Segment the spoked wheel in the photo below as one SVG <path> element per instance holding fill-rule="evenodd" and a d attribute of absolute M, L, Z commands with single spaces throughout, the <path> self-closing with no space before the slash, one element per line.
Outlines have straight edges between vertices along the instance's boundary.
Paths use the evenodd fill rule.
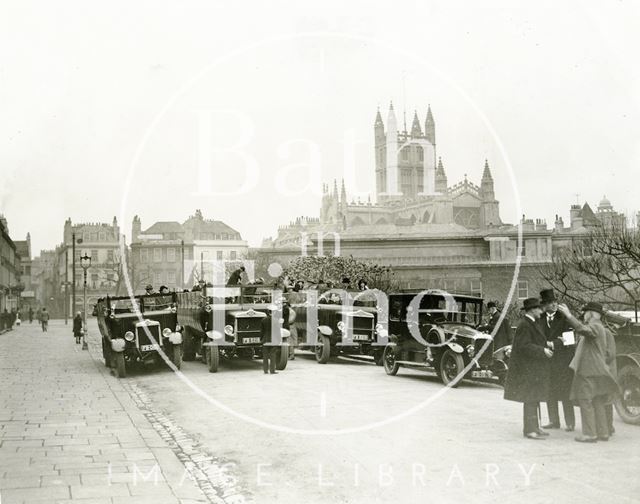
<path fill-rule="evenodd" d="M 330 337 L 323 335 L 318 335 L 318 343 L 315 348 L 315 354 L 317 362 L 321 364 L 326 364 L 329 360 L 331 354 L 331 350 Z"/>
<path fill-rule="evenodd" d="M 462 374 L 464 369 L 464 361 L 461 355 L 454 352 L 450 349 L 447 349 L 442 356 L 439 363 L 439 374 L 440 378 L 445 385 L 450 385 L 452 387 L 457 387 L 460 382 L 452 383 L 458 375 Z"/>
<path fill-rule="evenodd" d="M 393 376 L 397 374 L 400 366 L 396 361 L 395 352 L 395 347 L 389 345 L 385 347 L 382 357 L 382 363 L 384 367 L 386 374 Z"/>
<path fill-rule="evenodd" d="M 621 389 L 621 394 L 616 397 L 615 402 L 615 408 L 619 415 L 625 423 L 640 425 L 640 368 L 634 365 L 627 365 L 622 368 L 618 375 L 618 379 Z"/>

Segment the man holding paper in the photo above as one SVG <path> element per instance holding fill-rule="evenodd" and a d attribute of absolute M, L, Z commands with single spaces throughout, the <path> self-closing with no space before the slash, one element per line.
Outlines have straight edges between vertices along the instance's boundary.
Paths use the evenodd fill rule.
<path fill-rule="evenodd" d="M 573 379 L 573 371 L 569 366 L 575 352 L 575 336 L 565 316 L 558 312 L 558 303 L 553 289 L 545 289 L 540 292 L 541 305 L 544 311 L 537 323 L 546 335 L 547 346 L 553 350 L 553 356 L 550 363 L 550 384 L 549 397 L 547 401 L 547 409 L 549 420 L 549 424 L 543 426 L 542 429 L 560 429 L 559 407 L 558 402 L 562 402 L 563 414 L 567 431 L 573 431 L 575 427 L 575 419 L 574 406 L 570 398 L 570 392 Z"/>
<path fill-rule="evenodd" d="M 557 309 L 566 316 L 569 323 L 579 336 L 575 355 L 570 365 L 575 372 L 570 395 L 571 399 L 577 401 L 581 411 L 582 435 L 575 438 L 579 442 L 593 443 L 598 440 L 607 441 L 610 435 L 609 424 L 607 419 L 606 406 L 612 395 L 616 393 L 618 389 L 616 379 L 607 363 L 607 335 L 601 319 L 604 312 L 602 305 L 596 302 L 589 302 L 583 307 L 584 317 L 584 324 L 572 315 L 566 305 L 560 304 Z"/>

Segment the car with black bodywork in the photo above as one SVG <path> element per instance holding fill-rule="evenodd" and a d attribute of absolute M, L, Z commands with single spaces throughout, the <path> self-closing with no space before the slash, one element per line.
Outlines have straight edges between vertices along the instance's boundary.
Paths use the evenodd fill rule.
<path fill-rule="evenodd" d="M 616 358 L 618 383 L 620 387 L 620 393 L 615 399 L 614 405 L 617 412 L 625 423 L 640 425 L 640 322 L 638 316 L 638 306 L 634 312 L 606 312 L 604 318 L 605 324 L 614 334 L 616 346 Z"/>
<path fill-rule="evenodd" d="M 261 328 L 263 320 L 274 303 L 281 309 L 280 300 L 274 299 L 270 290 L 260 285 L 246 285 L 234 287 L 205 286 L 203 290 L 177 294 L 178 320 L 184 331 L 184 360 L 193 360 L 199 357 L 207 365 L 210 372 L 217 372 L 222 359 L 247 359 L 262 358 Z M 282 318 L 277 321 L 281 331 L 281 344 L 278 349 L 276 369 L 281 370 L 285 369 L 288 361 L 288 331 L 282 328 Z"/>
<path fill-rule="evenodd" d="M 318 363 L 323 364 L 328 363 L 331 357 L 344 356 L 371 356 L 378 365 L 382 365 L 382 356 L 386 342 L 386 329 L 377 320 L 379 298 L 374 290 L 360 291 L 352 291 L 337 289 L 320 289 L 311 287 L 309 289 L 288 293 L 287 298 L 295 315 L 292 329 L 297 332 L 297 345 L 300 349 L 313 351 Z"/>
<path fill-rule="evenodd" d="M 98 301 L 96 309 L 99 329 L 102 337 L 102 351 L 106 366 L 114 369 L 118 377 L 126 377 L 126 368 L 138 364 L 159 363 L 168 359 L 179 370 L 182 362 L 182 328 L 177 322 L 177 310 L 175 293 L 171 294 L 153 294 L 149 295 L 114 297 L 108 296 Z"/>
<path fill-rule="evenodd" d="M 449 294 L 441 291 L 414 291 L 389 294 L 389 342 L 384 350 L 383 361 L 384 369 L 388 375 L 396 375 L 401 367 L 428 369 L 433 370 L 445 385 L 456 387 L 462 378 L 483 379 L 493 379 L 499 382 L 503 381 L 507 371 L 510 347 L 494 348 L 492 336 L 477 329 L 482 321 L 483 299 L 474 296 Z"/>

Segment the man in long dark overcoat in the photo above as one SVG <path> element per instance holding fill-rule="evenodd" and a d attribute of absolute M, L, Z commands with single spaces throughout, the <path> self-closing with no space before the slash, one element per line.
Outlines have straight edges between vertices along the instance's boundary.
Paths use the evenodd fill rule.
<path fill-rule="evenodd" d="M 584 324 L 572 315 L 567 306 L 560 304 L 558 310 L 564 314 L 571 325 L 580 336 L 574 358 L 571 363 L 571 367 L 574 371 L 574 378 L 571 390 L 571 399 L 579 403 L 581 413 L 582 435 L 575 438 L 579 442 L 593 443 L 598 440 L 607 441 L 610 435 L 609 424 L 606 411 L 606 404 L 611 400 L 611 396 L 618 392 L 618 385 L 610 367 L 607 363 L 607 334 L 601 319 L 604 312 L 602 305 L 596 302 L 589 302 L 583 307 L 584 319 Z"/>
<path fill-rule="evenodd" d="M 515 335 L 505 385 L 504 399 L 523 403 L 523 435 L 528 439 L 543 440 L 548 434 L 540 428 L 538 415 L 540 402 L 547 399 L 549 392 L 549 373 L 550 359 L 554 353 L 547 347 L 546 337 L 536 322 L 540 317 L 542 311 L 539 300 L 535 298 L 529 298 L 524 300 L 523 309 L 525 314 L 518 326 Z"/>
<path fill-rule="evenodd" d="M 554 353 L 550 363 L 550 393 L 547 403 L 547 409 L 549 420 L 549 424 L 543 426 L 543 429 L 560 429 L 559 407 L 558 402 L 562 402 L 563 414 L 567 431 L 573 431 L 575 427 L 575 415 L 573 403 L 570 399 L 570 392 L 573 379 L 573 371 L 569 366 L 575 352 L 575 344 L 565 345 L 562 337 L 565 332 L 573 331 L 564 314 L 558 312 L 558 303 L 552 288 L 540 291 L 541 305 L 544 311 L 540 318 L 537 322 L 545 334 L 549 345 Z"/>
<path fill-rule="evenodd" d="M 495 329 L 494 342 L 494 348 L 498 349 L 512 343 L 511 338 L 511 331 L 509 318 L 505 316 L 502 321 L 502 323 L 498 326 L 502 312 L 499 310 L 496 302 L 490 301 L 487 305 L 489 316 L 487 323 L 478 328 L 493 335 Z"/>

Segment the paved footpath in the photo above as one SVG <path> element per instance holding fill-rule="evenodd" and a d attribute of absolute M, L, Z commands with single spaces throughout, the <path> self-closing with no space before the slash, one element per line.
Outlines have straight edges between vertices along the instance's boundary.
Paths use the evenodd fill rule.
<path fill-rule="evenodd" d="M 209 501 L 189 477 L 182 463 L 141 412 L 119 380 L 112 376 L 101 361 L 94 360 L 88 351 L 82 351 L 71 334 L 71 325 L 65 326 L 62 321 L 51 321 L 48 333 L 43 333 L 36 324 L 27 324 L 0 335 L 0 504 L 26 503 L 143 504 L 189 504 Z"/>

